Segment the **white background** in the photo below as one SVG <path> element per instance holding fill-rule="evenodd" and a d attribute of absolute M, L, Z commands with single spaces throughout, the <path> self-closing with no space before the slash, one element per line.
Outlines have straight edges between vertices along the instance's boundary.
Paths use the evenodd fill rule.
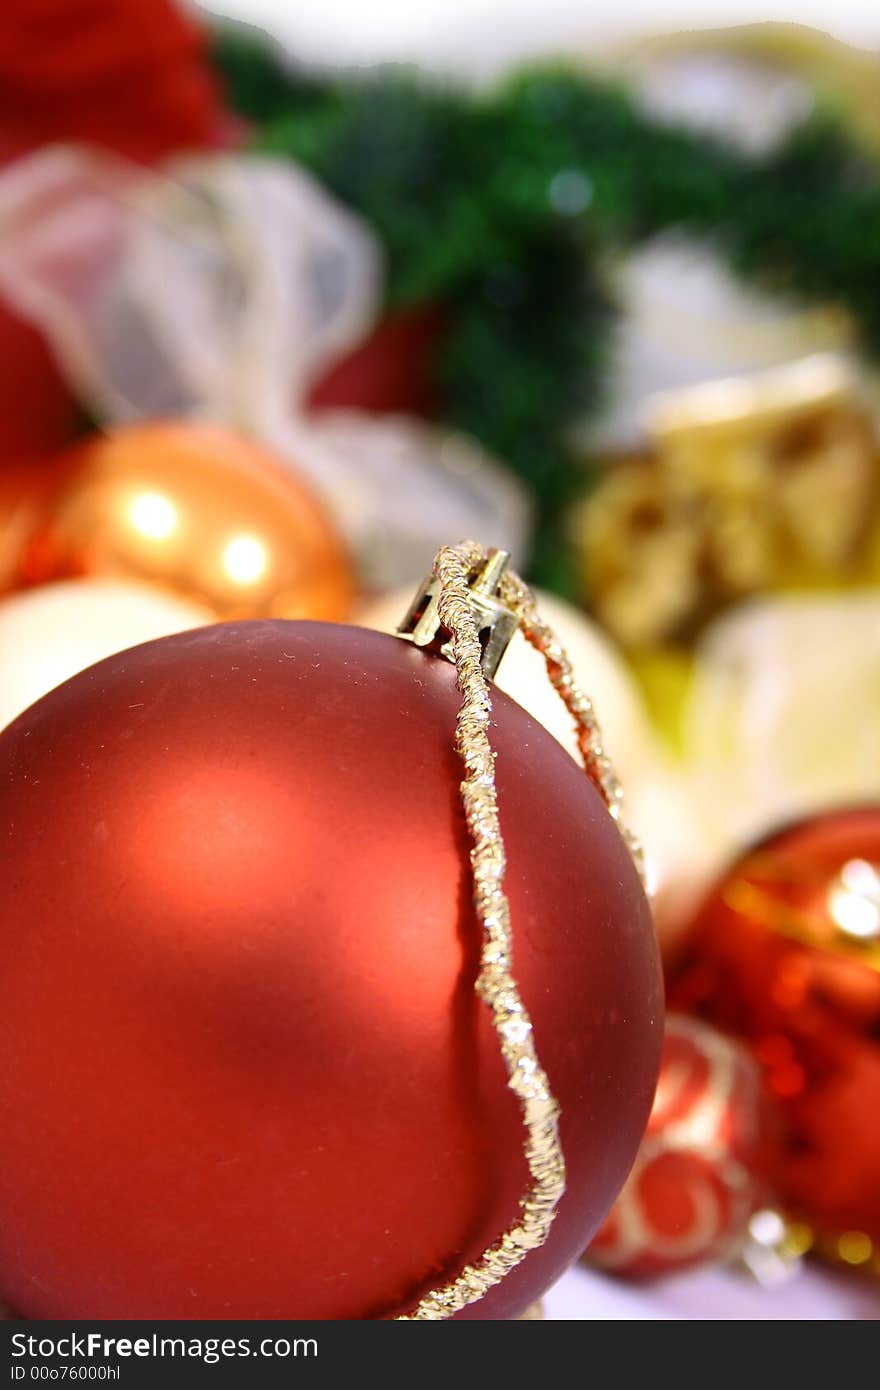
<path fill-rule="evenodd" d="M 708 1269 L 651 1282 L 629 1283 L 600 1274 L 580 1265 L 571 1269 L 543 1300 L 546 1320 L 880 1320 L 880 1293 L 877 1283 L 856 1275 L 847 1275 L 808 1263 L 783 1284 L 766 1289 L 731 1269 Z"/>
<path fill-rule="evenodd" d="M 203 8 L 263 27 L 281 39 L 303 60 L 357 63 L 385 60 L 410 60 L 486 73 L 518 58 L 541 53 L 602 48 L 643 34 L 773 20 L 796 22 L 833 32 L 840 39 L 880 49 L 880 6 L 876 0 L 728 0 L 621 0 L 604 4 L 591 0 L 317 0 L 207 0 Z"/>

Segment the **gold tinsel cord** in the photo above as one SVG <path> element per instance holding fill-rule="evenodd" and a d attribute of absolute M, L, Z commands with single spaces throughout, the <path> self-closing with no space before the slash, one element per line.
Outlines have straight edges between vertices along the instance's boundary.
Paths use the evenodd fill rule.
<path fill-rule="evenodd" d="M 478 627 L 470 596 L 470 583 L 486 560 L 486 552 L 471 541 L 441 549 L 434 562 L 433 575 L 439 586 L 439 618 L 449 635 L 461 699 L 455 737 L 456 749 L 466 771 L 460 791 L 470 837 L 475 909 L 482 928 L 483 942 L 476 992 L 491 1010 L 511 1088 L 521 1103 L 525 1133 L 525 1154 L 532 1182 L 520 1201 L 521 1214 L 515 1225 L 451 1281 L 426 1294 L 405 1320 L 444 1320 L 483 1296 L 546 1240 L 565 1187 L 565 1164 L 558 1133 L 559 1108 L 536 1052 L 532 1025 L 513 974 L 510 911 L 504 888 L 505 848 L 498 815 L 493 751 L 488 734 L 491 706 L 488 682 L 482 670 Z M 591 703 L 578 687 L 565 652 L 550 629 L 540 619 L 530 589 L 510 571 L 501 579 L 500 599 L 519 617 L 525 637 L 545 658 L 549 677 L 575 720 L 585 770 L 602 795 L 613 818 L 620 824 L 622 793 L 605 752 Z M 640 871 L 641 857 L 637 843 L 623 831 Z"/>

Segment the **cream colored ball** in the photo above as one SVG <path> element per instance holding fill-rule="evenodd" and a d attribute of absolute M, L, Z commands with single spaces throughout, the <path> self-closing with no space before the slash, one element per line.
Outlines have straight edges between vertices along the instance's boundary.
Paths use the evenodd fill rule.
<path fill-rule="evenodd" d="M 84 579 L 56 582 L 0 599 L 0 728 L 5 727 L 24 710 L 56 686 L 87 667 L 119 651 L 144 642 L 216 621 L 208 610 L 136 582 Z"/>
<path fill-rule="evenodd" d="M 792 593 L 766 597 L 741 604 L 709 626 L 697 650 L 685 725 L 685 754 L 705 830 L 730 857 L 781 824 L 832 807 L 874 801 L 880 797 L 880 589 L 820 593 Z"/>

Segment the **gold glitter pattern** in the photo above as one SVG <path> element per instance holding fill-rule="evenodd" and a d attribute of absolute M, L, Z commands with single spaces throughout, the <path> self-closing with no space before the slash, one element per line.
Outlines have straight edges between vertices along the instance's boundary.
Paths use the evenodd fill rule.
<path fill-rule="evenodd" d="M 426 1294 L 405 1320 L 444 1320 L 483 1296 L 546 1240 L 565 1188 L 565 1164 L 558 1133 L 559 1108 L 536 1052 L 532 1024 L 513 975 L 510 911 L 504 888 L 505 848 L 498 815 L 494 756 L 489 737 L 491 702 L 489 686 L 481 667 L 481 646 L 468 583 L 486 559 L 486 553 L 471 541 L 439 551 L 432 571 L 440 587 L 439 611 L 442 624 L 449 633 L 461 700 L 455 736 L 456 749 L 466 771 L 460 791 L 470 838 L 475 909 L 484 934 L 476 991 L 491 1011 L 510 1085 L 521 1105 L 525 1132 L 524 1149 L 531 1181 L 520 1202 L 520 1216 L 513 1226 L 451 1281 Z M 501 581 L 501 597 L 521 620 L 526 638 L 544 655 L 550 678 L 575 720 L 586 771 L 601 793 L 613 817 L 620 824 L 621 792 L 604 750 L 592 706 L 577 686 L 566 654 L 548 627 L 540 620 L 530 591 L 516 575 L 508 573 Z M 629 840 L 636 857 L 639 849 Z"/>
<path fill-rule="evenodd" d="M 524 637 L 544 658 L 549 678 L 573 719 L 576 728 L 578 745 L 587 775 L 598 789 L 630 852 L 643 883 L 645 879 L 642 848 L 637 838 L 623 823 L 623 795 L 621 786 L 604 746 L 601 731 L 592 702 L 578 685 L 568 656 L 550 627 L 541 620 L 531 589 L 513 572 L 507 571 L 500 581 L 500 598 L 518 616 Z"/>

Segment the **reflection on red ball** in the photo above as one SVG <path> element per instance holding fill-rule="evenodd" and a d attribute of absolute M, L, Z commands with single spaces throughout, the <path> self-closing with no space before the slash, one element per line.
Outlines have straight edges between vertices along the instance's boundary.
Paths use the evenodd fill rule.
<path fill-rule="evenodd" d="M 641 1276 L 667 1273 L 724 1257 L 738 1244 L 762 1195 L 766 1140 L 766 1115 L 757 1068 L 744 1049 L 705 1025 L 674 1014 L 668 1017 L 660 1077 L 647 1131 L 632 1172 L 609 1217 L 587 1251 L 587 1260 L 618 1275 Z"/>
<path fill-rule="evenodd" d="M 674 1005 L 697 1013 L 749 1041 L 763 1067 L 767 1090 L 782 1110 L 786 1129 L 773 1161 L 773 1186 L 785 1204 L 822 1234 L 860 1232 L 880 1242 L 880 826 L 880 806 L 830 812 L 789 827 L 761 843 L 719 882 L 700 912 L 669 993 Z"/>
<path fill-rule="evenodd" d="M 0 977 L 0 1295 L 28 1317 L 382 1318 L 410 1308 L 422 1293 L 455 1275 L 514 1221 L 527 1180 L 522 1126 L 487 1010 L 473 993 L 479 947 L 452 735 L 458 703 L 454 667 L 397 639 L 345 626 L 269 621 L 222 625 L 148 644 L 92 667 L 42 700 L 0 735 L 0 919 L 5 965 Z M 518 978 L 542 1060 L 560 1103 L 569 1185 L 547 1243 L 464 1316 L 513 1318 L 559 1276 L 603 1217 L 633 1159 L 653 1096 L 662 1030 L 659 968 L 647 905 L 628 854 L 597 793 L 558 744 L 507 697 L 496 694 L 493 729 Z"/>

